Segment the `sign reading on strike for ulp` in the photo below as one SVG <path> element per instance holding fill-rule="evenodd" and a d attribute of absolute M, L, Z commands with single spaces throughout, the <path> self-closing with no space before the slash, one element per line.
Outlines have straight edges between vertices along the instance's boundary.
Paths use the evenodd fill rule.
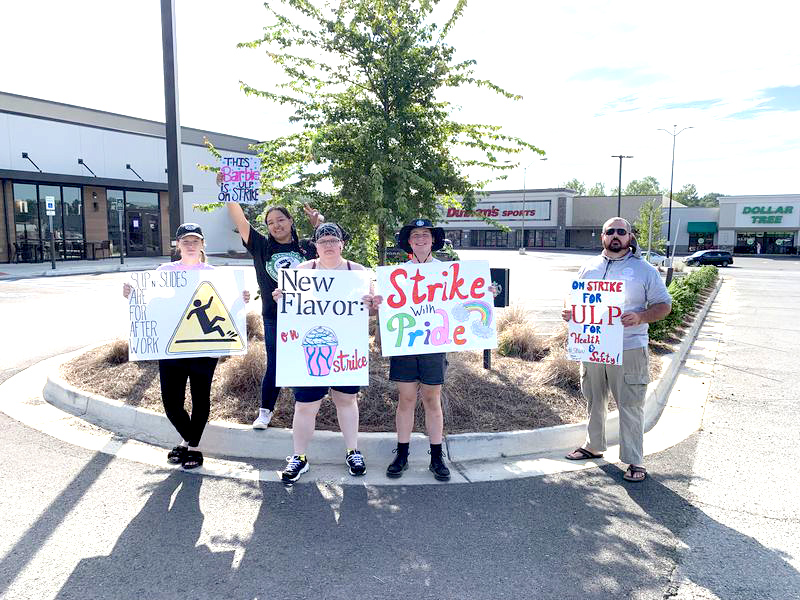
<path fill-rule="evenodd" d="M 260 176 L 260 159 L 256 157 L 226 157 L 221 158 L 220 172 L 222 180 L 218 197 L 218 201 L 223 202 L 254 203 L 259 202 Z"/>
<path fill-rule="evenodd" d="M 244 270 L 219 269 L 198 271 L 151 271 L 131 273 L 128 282 L 133 288 L 128 300 L 129 326 L 129 361 L 205 356 L 209 357 L 244 354 L 247 350 L 246 307 L 242 295 L 244 288 Z"/>
<path fill-rule="evenodd" d="M 279 286 L 284 295 L 278 300 L 276 382 L 278 386 L 314 387 L 343 386 L 365 386 L 369 384 L 369 351 L 368 312 L 361 299 L 369 291 L 369 271 L 353 271 L 298 269 L 279 269 Z"/>
<path fill-rule="evenodd" d="M 485 260 L 396 265 L 376 268 L 379 293 L 384 297 L 379 309 L 382 352 L 384 356 L 409 355 L 497 348 L 497 341 L 493 295 L 488 289 L 491 284 L 489 265 Z"/>
<path fill-rule="evenodd" d="M 623 333 L 624 327 L 620 319 L 622 314 L 625 300 L 624 281 L 612 280 L 573 280 L 568 308 L 572 313 L 569 323 L 567 352 L 570 360 L 618 365 L 622 364 L 623 350 Z"/>

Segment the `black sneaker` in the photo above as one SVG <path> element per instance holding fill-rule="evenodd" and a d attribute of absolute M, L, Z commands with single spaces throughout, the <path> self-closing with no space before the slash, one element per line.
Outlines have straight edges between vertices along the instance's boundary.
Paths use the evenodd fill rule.
<path fill-rule="evenodd" d="M 387 467 L 386 476 L 390 478 L 400 478 L 404 470 L 408 469 L 408 455 L 400 453 L 399 454 L 396 449 L 392 451 L 397 454 L 392 463 Z"/>
<path fill-rule="evenodd" d="M 297 481 L 301 475 L 309 470 L 309 465 L 305 455 L 296 455 L 286 458 L 287 465 L 281 474 L 282 481 L 289 483 Z"/>
<path fill-rule="evenodd" d="M 346 463 L 349 468 L 349 473 L 354 476 L 360 476 L 366 474 L 366 467 L 364 459 L 359 450 L 349 450 L 346 456 Z"/>
<path fill-rule="evenodd" d="M 431 461 L 429 469 L 434 475 L 435 479 L 439 481 L 450 481 L 450 472 L 444 461 L 442 454 L 437 454 L 431 453 Z"/>

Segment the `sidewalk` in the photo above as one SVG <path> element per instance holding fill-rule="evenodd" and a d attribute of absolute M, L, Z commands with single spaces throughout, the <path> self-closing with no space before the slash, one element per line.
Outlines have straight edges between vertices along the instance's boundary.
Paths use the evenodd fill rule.
<path fill-rule="evenodd" d="M 164 467 L 164 449 L 174 445 L 175 433 L 163 415 L 129 406 L 72 388 L 58 378 L 58 365 L 70 356 L 66 355 L 44 361 L 10 379 L 2 385 L 0 407 L 6 414 L 30 427 L 72 444 L 157 467 Z M 564 454 L 581 443 L 585 435 L 585 423 L 532 430 L 489 434 L 480 433 L 448 435 L 446 443 L 455 483 L 523 478 L 586 468 L 619 460 L 616 445 L 618 413 L 609 413 L 609 449 L 604 460 L 577 463 L 563 459 Z M 645 453 L 656 452 L 677 444 L 697 430 L 701 422 L 708 388 L 707 381 L 713 366 L 719 339 L 719 318 L 703 319 L 715 299 L 712 293 L 691 331 L 665 368 L 663 377 L 649 386 L 646 412 L 647 426 L 652 428 L 645 437 Z M 202 446 L 207 457 L 201 474 L 250 480 L 276 481 L 275 471 L 291 448 L 291 430 L 273 428 L 261 432 L 228 423 L 211 422 L 207 427 Z M 358 479 L 346 476 L 342 467 L 344 452 L 340 433 L 320 431 L 316 433 L 309 451 L 313 470 L 308 480 L 336 481 L 340 484 L 397 485 L 432 484 L 433 480 L 427 470 L 426 439 L 418 433 L 412 440 L 411 467 L 399 482 L 385 478 L 383 471 L 390 460 L 395 441 L 394 433 L 364 433 L 358 437 L 369 466 L 367 476 Z M 239 457 L 234 460 L 212 457 Z"/>
<path fill-rule="evenodd" d="M 159 265 L 170 261 L 169 257 L 160 256 L 156 257 L 126 257 L 123 265 L 118 258 L 112 258 L 93 260 L 65 261 L 56 261 L 56 270 L 53 270 L 50 262 L 38 263 L 16 263 L 0 264 L 0 281 L 30 278 L 108 273 L 149 270 L 154 269 Z M 231 266 L 248 267 L 252 266 L 252 261 L 249 257 L 237 258 L 210 256 L 208 262 L 215 266 Z"/>

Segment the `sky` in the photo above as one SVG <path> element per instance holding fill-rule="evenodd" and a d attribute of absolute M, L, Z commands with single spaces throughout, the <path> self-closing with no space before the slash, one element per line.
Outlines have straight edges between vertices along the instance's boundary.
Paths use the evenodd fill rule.
<path fill-rule="evenodd" d="M 457 49 L 457 60 L 476 59 L 475 74 L 524 97 L 516 102 L 483 90 L 465 89 L 448 98 L 458 103 L 458 120 L 502 125 L 504 133 L 522 138 L 546 152 L 546 163 L 531 152 L 516 159 L 521 163 L 505 181 L 490 184 L 488 189 L 522 189 L 559 187 L 573 177 L 588 184 L 604 182 L 608 192 L 618 184 L 619 154 L 634 156 L 623 161 L 622 183 L 652 175 L 665 188 L 669 188 L 673 138 L 667 131 L 686 129 L 675 140 L 674 190 L 693 182 L 701 196 L 711 192 L 730 194 L 800 194 L 800 46 L 792 3 L 722 1 L 664 3 L 590 0 L 472 0 L 447 41 Z M 3 31 L 0 35 L 0 87 L 2 91 L 155 120 L 164 121 L 160 10 L 159 0 L 83 0 L 69 3 L 51 0 L 3 3 Z M 239 91 L 239 80 L 264 90 L 281 75 L 260 50 L 236 49 L 236 43 L 256 39 L 269 18 L 262 2 L 251 0 L 176 0 L 180 117 L 181 125 L 264 140 L 291 132 L 289 110 Z M 441 23 L 456 0 L 442 0 L 436 16 Z"/>

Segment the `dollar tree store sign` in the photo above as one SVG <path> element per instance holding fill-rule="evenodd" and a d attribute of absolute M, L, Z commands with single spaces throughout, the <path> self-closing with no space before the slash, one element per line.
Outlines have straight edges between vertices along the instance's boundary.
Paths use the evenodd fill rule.
<path fill-rule="evenodd" d="M 745 223 L 757 225 L 764 224 L 790 224 L 786 221 L 790 221 L 796 222 L 797 220 L 794 206 L 768 205 L 764 206 L 742 206 L 741 214 Z"/>

